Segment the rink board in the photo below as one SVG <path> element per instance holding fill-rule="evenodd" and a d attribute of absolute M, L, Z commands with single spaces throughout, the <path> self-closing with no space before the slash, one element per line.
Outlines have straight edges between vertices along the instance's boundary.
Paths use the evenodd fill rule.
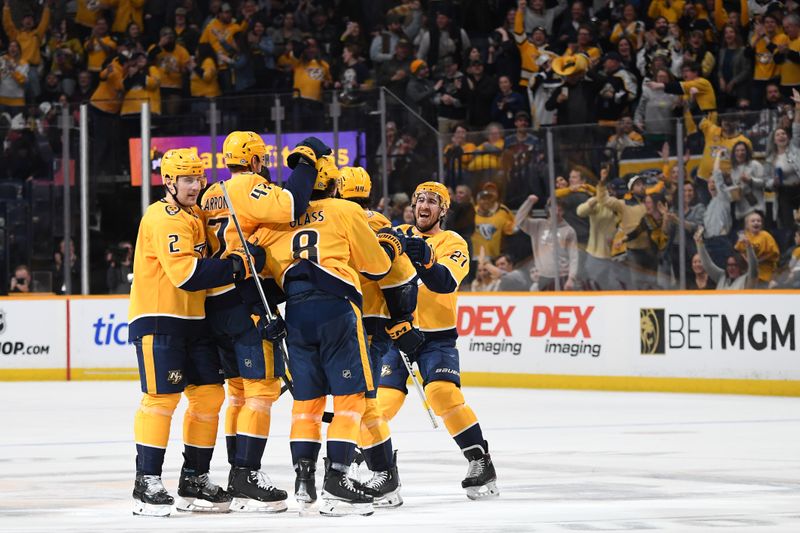
<path fill-rule="evenodd" d="M 504 293 L 464 294 L 459 297 L 458 323 L 462 378 L 466 385 L 509 387 L 765 394 L 800 396 L 800 326 L 793 311 L 799 293 L 784 291 L 702 293 L 651 292 L 534 294 L 528 293 Z M 127 343 L 127 297 L 93 297 L 0 299 L 0 380 L 104 380 L 137 378 L 135 353 Z"/>

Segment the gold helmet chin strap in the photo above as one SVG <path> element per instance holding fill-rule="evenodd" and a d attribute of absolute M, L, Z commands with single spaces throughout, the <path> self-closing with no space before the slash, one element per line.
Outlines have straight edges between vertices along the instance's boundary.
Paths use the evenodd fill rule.
<path fill-rule="evenodd" d="M 174 192 L 170 189 L 169 185 L 165 184 L 165 188 L 167 192 L 172 198 L 175 203 L 180 207 L 184 209 L 189 209 L 192 207 L 183 204 L 178 200 L 177 193 L 178 193 L 177 188 L 178 179 L 179 178 L 175 177 L 173 182 Z"/>

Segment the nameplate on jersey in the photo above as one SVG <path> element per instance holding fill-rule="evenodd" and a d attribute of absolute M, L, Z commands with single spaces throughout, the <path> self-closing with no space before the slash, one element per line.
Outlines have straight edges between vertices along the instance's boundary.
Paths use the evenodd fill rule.
<path fill-rule="evenodd" d="M 289 223 L 290 227 L 294 228 L 300 226 L 310 224 L 316 222 L 321 222 L 325 220 L 323 210 L 308 212 L 301 216 L 296 220 Z"/>
<path fill-rule="evenodd" d="M 211 196 L 204 199 L 202 207 L 203 211 L 208 211 L 227 210 L 228 206 L 224 196 Z"/>

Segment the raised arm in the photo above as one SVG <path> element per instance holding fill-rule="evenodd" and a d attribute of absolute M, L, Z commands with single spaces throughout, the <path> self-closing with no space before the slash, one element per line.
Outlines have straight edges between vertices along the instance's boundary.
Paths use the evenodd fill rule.
<path fill-rule="evenodd" d="M 716 265 L 711 258 L 704 244 L 702 234 L 699 230 L 695 235 L 695 241 L 698 253 L 704 268 L 712 280 L 716 283 L 723 277 L 725 276 L 725 270 Z"/>
<path fill-rule="evenodd" d="M 525 33 L 524 22 L 525 11 L 527 7 L 527 3 L 526 0 L 519 0 L 515 15 L 513 30 L 513 37 L 518 46 L 522 45 L 526 40 L 527 38 Z"/>
<path fill-rule="evenodd" d="M 756 257 L 754 248 L 751 242 L 746 238 L 744 248 L 745 246 L 746 257 L 748 266 L 746 287 L 750 288 L 753 287 L 758 280 L 758 258 Z"/>
<path fill-rule="evenodd" d="M 518 209 L 514 219 L 515 226 L 521 230 L 527 233 L 530 228 L 529 219 L 530 214 L 534 206 L 539 200 L 538 196 L 534 195 L 530 195 Z"/>

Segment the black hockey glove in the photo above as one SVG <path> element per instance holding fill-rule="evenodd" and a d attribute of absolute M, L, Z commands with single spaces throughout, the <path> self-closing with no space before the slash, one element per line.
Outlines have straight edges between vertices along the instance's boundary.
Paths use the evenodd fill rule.
<path fill-rule="evenodd" d="M 425 336 L 419 329 L 413 326 L 411 317 L 406 317 L 402 319 L 390 322 L 385 329 L 388 334 L 398 349 L 407 355 L 410 361 L 414 361 L 414 356 L 425 341 Z"/>
<path fill-rule="evenodd" d="M 233 282 L 240 282 L 245 280 L 249 272 L 247 257 L 243 250 L 239 249 L 231 252 L 229 258 L 232 262 L 233 272 Z M 264 249 L 247 241 L 247 248 L 254 261 L 256 272 L 251 274 L 255 275 L 263 269 L 266 262 L 266 253 Z"/>
<path fill-rule="evenodd" d="M 414 236 L 414 237 L 409 236 L 406 240 L 406 254 L 411 261 L 415 266 L 425 268 L 426 270 L 432 267 L 435 261 L 435 255 L 433 250 L 431 247 L 423 238 Z"/>
<path fill-rule="evenodd" d="M 406 236 L 401 232 L 397 232 L 388 227 L 386 227 L 379 230 L 376 235 L 379 242 L 386 252 L 392 262 L 405 252 L 406 244 Z"/>
<path fill-rule="evenodd" d="M 323 156 L 331 154 L 332 149 L 319 139 L 313 136 L 306 138 L 296 145 L 295 149 L 287 156 L 287 165 L 290 169 L 294 169 L 300 161 L 302 159 L 312 166 L 316 166 L 317 160 Z"/>
<path fill-rule="evenodd" d="M 280 343 L 281 340 L 285 339 L 287 335 L 286 324 L 280 315 L 276 315 L 274 319 L 269 320 L 262 316 L 259 322 L 259 328 L 262 339 L 272 342 L 274 344 Z"/>

